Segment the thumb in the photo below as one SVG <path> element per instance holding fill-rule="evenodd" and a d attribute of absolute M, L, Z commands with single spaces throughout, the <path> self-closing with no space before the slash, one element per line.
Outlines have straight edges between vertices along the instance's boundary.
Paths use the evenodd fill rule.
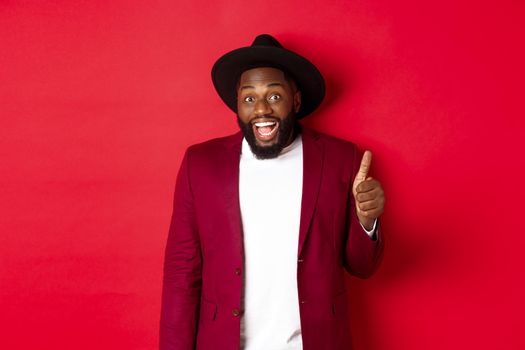
<path fill-rule="evenodd" d="M 354 182 L 354 188 L 361 182 L 365 180 L 367 178 L 371 163 L 372 158 L 372 154 L 370 151 L 366 150 L 363 155 L 361 162 L 360 167 L 355 177 Z"/>

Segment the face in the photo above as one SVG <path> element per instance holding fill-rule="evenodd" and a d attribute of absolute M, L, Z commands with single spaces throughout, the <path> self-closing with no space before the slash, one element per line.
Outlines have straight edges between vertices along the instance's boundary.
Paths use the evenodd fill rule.
<path fill-rule="evenodd" d="M 281 150 L 293 141 L 293 130 L 296 119 L 295 114 L 300 110 L 301 96 L 294 82 L 286 77 L 284 73 L 279 69 L 267 67 L 249 69 L 241 74 L 237 90 L 237 99 L 238 121 L 240 127 L 254 154 L 260 159 L 264 159 L 277 157 Z"/>

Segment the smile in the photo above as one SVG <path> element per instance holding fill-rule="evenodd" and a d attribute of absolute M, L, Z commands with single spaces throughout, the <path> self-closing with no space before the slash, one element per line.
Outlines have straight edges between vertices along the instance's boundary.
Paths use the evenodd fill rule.
<path fill-rule="evenodd" d="M 268 122 L 262 122 L 254 123 L 257 133 L 261 135 L 266 137 L 272 135 L 277 129 L 276 124 L 277 126 L 277 122 L 271 121 Z"/>
<path fill-rule="evenodd" d="M 255 135 L 258 140 L 263 141 L 268 141 L 272 140 L 277 132 L 279 124 L 279 122 L 275 121 L 260 121 L 262 122 L 257 122 L 253 123 L 253 130 Z"/>

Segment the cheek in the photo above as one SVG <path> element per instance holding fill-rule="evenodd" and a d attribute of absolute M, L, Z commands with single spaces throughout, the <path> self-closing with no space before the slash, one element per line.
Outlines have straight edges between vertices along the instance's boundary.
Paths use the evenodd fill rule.
<path fill-rule="evenodd" d="M 249 108 L 245 107 L 246 106 L 239 105 L 237 109 L 237 112 L 239 117 L 243 122 L 247 123 L 250 119 L 250 113 Z"/>
<path fill-rule="evenodd" d="M 243 107 L 241 103 L 237 103 L 237 110 L 239 114 L 243 109 Z"/>
<path fill-rule="evenodd" d="M 273 108 L 274 111 L 283 117 L 287 116 L 293 109 L 293 105 L 291 101 L 283 101 L 282 103 L 276 104 Z"/>

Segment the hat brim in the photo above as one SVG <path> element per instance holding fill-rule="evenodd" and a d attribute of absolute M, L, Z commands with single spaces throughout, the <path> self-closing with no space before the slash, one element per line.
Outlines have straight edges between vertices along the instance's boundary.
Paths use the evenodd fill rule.
<path fill-rule="evenodd" d="M 236 86 L 241 74 L 246 70 L 259 67 L 272 67 L 280 69 L 287 72 L 295 81 L 301 93 L 301 106 L 299 111 L 296 115 L 298 119 L 304 117 L 312 112 L 319 106 L 323 99 L 325 94 L 325 85 L 323 77 L 317 68 L 309 61 L 303 57 L 283 48 L 263 46 L 251 46 L 237 49 L 227 53 L 217 60 L 212 69 L 212 80 L 215 88 L 221 98 L 231 110 L 237 113 L 237 95 Z"/>

